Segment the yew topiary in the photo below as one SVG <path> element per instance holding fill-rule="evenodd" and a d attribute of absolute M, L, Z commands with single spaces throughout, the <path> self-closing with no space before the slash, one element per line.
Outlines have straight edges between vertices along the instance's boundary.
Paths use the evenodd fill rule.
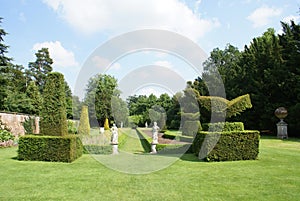
<path fill-rule="evenodd" d="M 109 130 L 109 122 L 107 118 L 105 119 L 104 128 L 105 130 Z"/>
<path fill-rule="evenodd" d="M 64 136 L 68 134 L 67 126 L 66 107 L 65 87 L 64 80 L 64 76 L 60 73 L 56 72 L 52 72 L 47 75 L 43 93 L 43 101 L 41 113 L 40 128 L 41 134 L 51 136 Z"/>
<path fill-rule="evenodd" d="M 80 119 L 78 130 L 78 133 L 82 135 L 89 135 L 90 133 L 90 128 L 88 112 L 88 106 L 82 106 L 82 109 Z"/>

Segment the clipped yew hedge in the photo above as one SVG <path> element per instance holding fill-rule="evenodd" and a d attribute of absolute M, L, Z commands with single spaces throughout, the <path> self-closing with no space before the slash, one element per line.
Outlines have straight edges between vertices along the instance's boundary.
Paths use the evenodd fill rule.
<path fill-rule="evenodd" d="M 202 131 L 197 134 L 194 140 L 193 145 L 194 152 L 198 157 L 207 161 L 224 161 L 247 160 L 253 160 L 257 159 L 259 151 L 259 142 L 260 136 L 259 131 L 251 130 L 245 130 L 243 131 L 219 132 L 212 132 Z"/>
<path fill-rule="evenodd" d="M 160 154 L 178 154 L 189 153 L 193 153 L 193 151 L 191 148 L 191 144 L 157 144 L 156 147 L 157 152 Z M 150 152 L 151 148 L 151 146 L 152 138 L 150 137 L 140 129 L 138 127 L 137 129 L 137 133 L 140 139 L 141 143 L 143 147 L 146 152 Z"/>
<path fill-rule="evenodd" d="M 102 155 L 112 154 L 112 145 L 108 144 L 103 145 L 95 144 L 87 144 L 83 145 L 83 154 L 97 154 L 95 155 L 104 154 Z M 127 135 L 121 131 L 119 132 L 118 141 L 118 149 L 121 149 L 125 142 L 128 137 L 128 135 Z"/>
<path fill-rule="evenodd" d="M 182 135 L 191 136 L 195 136 L 197 132 L 201 131 L 202 129 L 200 121 L 199 120 L 197 121 L 185 121 L 182 128 Z"/>
<path fill-rule="evenodd" d="M 19 140 L 18 159 L 21 160 L 39 161 L 62 162 L 71 162 L 80 157 L 83 151 L 83 147 L 81 141 L 79 137 L 75 135 L 69 135 L 61 137 L 62 136 L 52 136 L 30 135 L 20 136 Z"/>
<path fill-rule="evenodd" d="M 112 154 L 112 146 L 110 145 L 97 145 L 91 144 L 93 145 L 84 145 L 83 154 L 97 154 L 95 155 L 102 154 Z"/>
<path fill-rule="evenodd" d="M 84 105 L 82 107 L 81 113 L 80 120 L 78 128 L 78 134 L 83 135 L 89 135 L 90 133 L 90 125 L 89 121 L 88 106 Z"/>
<path fill-rule="evenodd" d="M 216 123 L 206 123 L 202 124 L 203 131 L 242 131 L 244 130 L 244 126 L 243 122 L 220 122 Z"/>
<path fill-rule="evenodd" d="M 66 102 L 65 87 L 64 78 L 63 74 L 56 72 L 52 72 L 47 75 L 44 89 L 43 94 L 43 102 L 40 117 L 40 132 L 42 135 L 55 136 L 64 136 L 68 134 L 67 122 L 66 107 Z"/>

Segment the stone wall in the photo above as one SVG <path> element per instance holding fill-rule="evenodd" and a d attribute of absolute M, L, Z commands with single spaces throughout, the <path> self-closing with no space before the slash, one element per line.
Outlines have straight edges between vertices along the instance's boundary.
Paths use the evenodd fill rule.
<path fill-rule="evenodd" d="M 24 114 L 10 113 L 0 113 L 0 120 L 10 128 L 11 128 L 11 132 L 16 136 L 25 135 L 25 130 L 23 126 L 23 122 L 28 118 L 29 118 L 29 115 Z M 35 128 L 34 133 L 37 134 L 39 133 L 39 117 L 36 117 L 35 120 Z"/>

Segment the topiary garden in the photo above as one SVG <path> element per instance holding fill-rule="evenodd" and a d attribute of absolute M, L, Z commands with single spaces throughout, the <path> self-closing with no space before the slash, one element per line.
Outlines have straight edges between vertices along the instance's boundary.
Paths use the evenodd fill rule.
<path fill-rule="evenodd" d="M 55 161 L 60 162 L 71 162 L 73 161 L 82 155 L 82 144 L 79 137 L 68 133 L 66 113 L 66 109 L 64 77 L 61 73 L 53 72 L 47 75 L 45 87 L 44 87 L 42 108 L 41 113 L 40 127 L 41 133 L 40 135 L 31 135 L 21 136 L 19 140 L 18 159 L 22 160 Z"/>

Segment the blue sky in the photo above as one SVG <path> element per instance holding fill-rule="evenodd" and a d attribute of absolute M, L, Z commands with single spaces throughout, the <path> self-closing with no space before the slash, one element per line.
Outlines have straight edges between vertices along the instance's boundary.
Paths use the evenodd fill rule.
<path fill-rule="evenodd" d="M 288 21 L 292 19 L 299 23 L 300 19 L 299 11 L 300 0 L 197 0 L 125 0 L 121 1 L 111 0 L 45 0 L 41 1 L 31 0 L 1 0 L 0 15 L 3 19 L 2 26 L 8 34 L 5 38 L 5 44 L 10 46 L 8 56 L 15 58 L 13 62 L 27 67 L 29 62 L 35 60 L 34 52 L 43 47 L 48 47 L 54 62 L 53 66 L 55 71 L 62 72 L 73 90 L 80 70 L 93 51 L 108 40 L 127 32 L 142 29 L 160 29 L 175 32 L 190 39 L 199 45 L 207 55 L 216 47 L 223 48 L 229 43 L 243 50 L 244 45 L 249 44 L 253 38 L 259 36 L 269 28 L 274 28 L 279 34 L 281 29 L 280 21 Z M 181 75 L 184 80 L 192 80 L 198 76 L 186 63 L 170 54 L 144 51 L 129 55 L 114 62 L 108 72 L 120 80 L 129 73 L 142 66 L 151 65 L 165 66 Z M 154 93 L 160 89 L 148 86 L 143 89 L 139 88 L 139 93 Z M 82 97 L 84 93 L 79 91 L 77 95 Z M 83 88 L 87 83 L 82 83 Z"/>

